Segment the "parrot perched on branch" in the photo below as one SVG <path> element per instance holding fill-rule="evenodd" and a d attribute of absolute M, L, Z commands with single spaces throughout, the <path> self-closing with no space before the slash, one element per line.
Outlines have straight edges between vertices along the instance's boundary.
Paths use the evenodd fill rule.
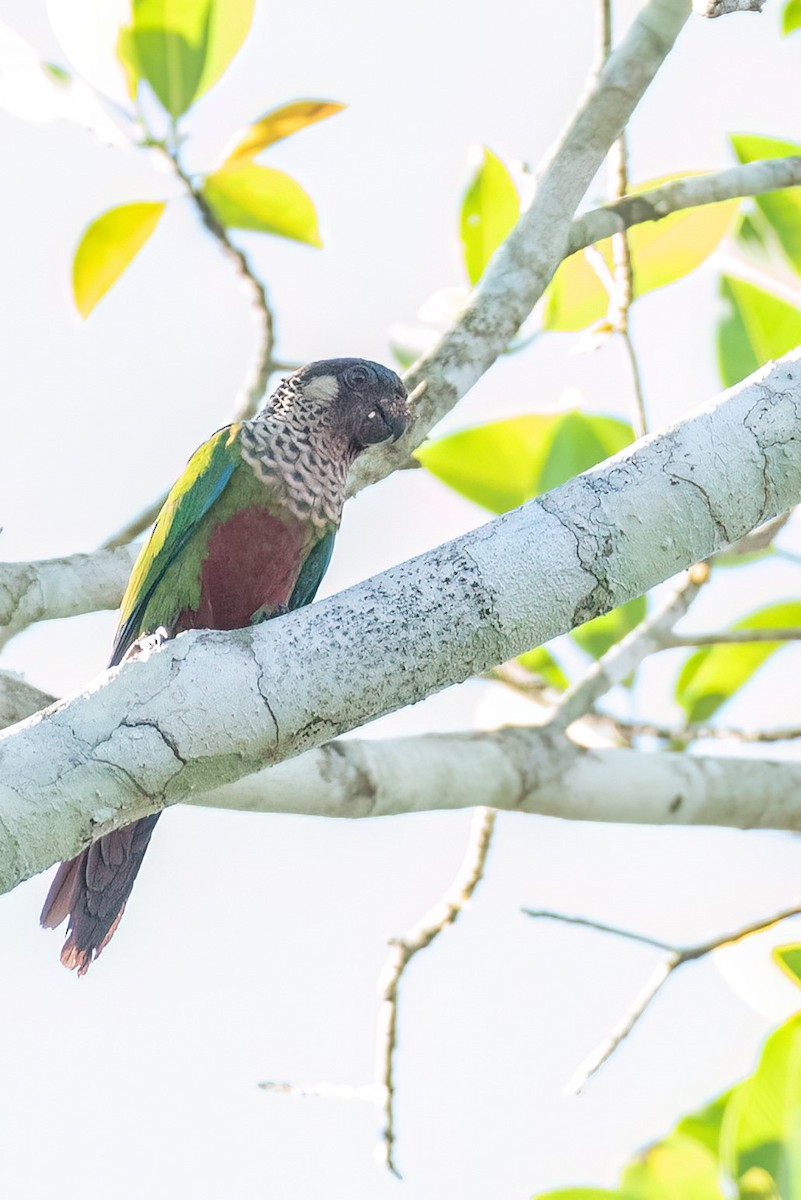
<path fill-rule="evenodd" d="M 195 452 L 168 497 L 132 572 L 123 600 L 110 665 L 118 664 L 150 635 L 170 637 L 189 629 L 238 629 L 310 603 L 328 566 L 344 500 L 349 467 L 367 447 L 402 436 L 409 418 L 406 389 L 396 373 L 372 361 L 345 358 L 314 362 L 284 380 L 255 419 L 232 424 L 217 432 Z M 41 924 L 51 929 L 70 918 L 60 961 L 81 976 L 114 935 L 159 815 L 154 814 L 106 835 L 59 868 L 42 911 Z"/>

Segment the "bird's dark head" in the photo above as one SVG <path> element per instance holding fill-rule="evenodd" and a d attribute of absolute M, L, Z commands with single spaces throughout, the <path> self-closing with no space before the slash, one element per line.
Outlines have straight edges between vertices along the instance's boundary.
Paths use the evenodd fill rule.
<path fill-rule="evenodd" d="M 407 429 L 409 416 L 406 387 L 395 372 L 375 362 L 358 358 L 343 358 L 317 361 L 301 369 L 291 380 L 311 409 L 324 412 L 327 425 L 344 436 L 354 457 L 369 446 L 388 441 L 397 441 Z"/>

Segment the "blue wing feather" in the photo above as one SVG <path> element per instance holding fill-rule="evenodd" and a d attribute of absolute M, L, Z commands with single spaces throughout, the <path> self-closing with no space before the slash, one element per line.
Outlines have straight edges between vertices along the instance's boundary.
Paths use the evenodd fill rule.
<path fill-rule="evenodd" d="M 288 603 L 288 609 L 292 610 L 309 604 L 313 599 L 330 562 L 333 550 L 336 533 L 335 529 L 317 542 L 308 555 L 302 567 Z"/>

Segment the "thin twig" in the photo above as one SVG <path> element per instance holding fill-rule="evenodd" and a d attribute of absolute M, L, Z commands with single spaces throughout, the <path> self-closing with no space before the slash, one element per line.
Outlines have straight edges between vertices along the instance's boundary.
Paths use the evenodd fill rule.
<path fill-rule="evenodd" d="M 393 1062 L 397 1041 L 398 994 L 401 977 L 413 956 L 430 945 L 445 928 L 454 922 L 471 897 L 483 874 L 495 823 L 495 809 L 475 808 L 468 845 L 462 863 L 452 884 L 433 908 L 404 937 L 390 941 L 391 949 L 378 980 L 379 1004 L 374 1082 L 366 1085 L 350 1085 L 322 1083 L 308 1085 L 271 1081 L 260 1082 L 259 1087 L 266 1091 L 298 1097 L 317 1097 L 373 1102 L 383 1117 L 383 1126 L 378 1157 L 396 1178 L 402 1179 L 394 1158 L 395 1131 L 394 1108 L 395 1092 Z"/>
<path fill-rule="evenodd" d="M 787 628 L 737 629 L 715 631 L 708 633 L 675 633 L 665 634 L 662 649 L 701 647 L 726 644 L 737 645 L 760 643 L 789 642 L 801 640 L 801 628 L 797 627 Z"/>
<path fill-rule="evenodd" d="M 558 693 L 540 676 L 530 671 L 517 660 L 510 660 L 487 671 L 482 677 L 491 681 L 501 683 L 519 693 L 545 710 L 550 709 Z"/>
<path fill-rule="evenodd" d="M 727 548 L 724 552 L 729 555 L 749 555 L 770 547 L 778 535 L 794 514 L 795 510 L 791 509 L 770 521 L 764 523 Z M 777 547 L 775 553 L 784 553 Z"/>
<path fill-rule="evenodd" d="M 633 296 L 633 270 L 628 235 L 625 229 L 612 234 L 611 242 L 613 267 L 607 319 L 609 327 L 621 335 L 629 362 L 634 394 L 634 418 L 632 423 L 636 439 L 645 436 L 647 425 L 642 377 L 629 326 L 629 317 Z M 609 158 L 611 191 L 614 201 L 623 200 L 628 190 L 627 143 L 625 129 L 611 147 Z M 600 52 L 605 62 L 611 52 L 612 40 L 612 0 L 599 0 Z"/>
<path fill-rule="evenodd" d="M 674 947 L 670 943 L 618 927 L 609 925 L 590 918 L 560 913 L 552 910 L 535 910 L 524 907 L 521 911 L 526 915 L 535 919 L 547 919 L 588 928 L 598 931 L 613 934 L 624 939 L 628 939 L 666 951 L 673 951 Z"/>
<path fill-rule="evenodd" d="M 176 149 L 159 140 L 150 139 L 149 144 L 163 152 L 177 178 L 182 182 L 195 206 L 206 229 L 215 239 L 236 270 L 250 299 L 259 332 L 259 340 L 250 371 L 237 396 L 232 421 L 246 420 L 254 415 L 265 393 L 271 374 L 291 366 L 274 360 L 275 332 L 274 319 L 268 300 L 265 286 L 259 279 L 245 253 L 232 243 L 226 229 L 216 216 L 202 192 L 183 167 Z M 155 522 L 168 493 L 164 494 L 152 502 L 121 529 L 104 541 L 101 548 L 114 548 L 127 544 Z"/>
<path fill-rule="evenodd" d="M 710 739 L 721 740 L 734 740 L 745 744 L 774 743 L 801 739 L 801 727 L 796 726 L 778 727 L 762 730 L 748 730 L 735 727 L 694 725 L 673 727 L 645 721 L 629 721 L 604 716 L 601 720 L 611 722 L 616 730 L 630 738 L 637 737 L 649 737 L 678 744 L 689 744 L 696 740 Z"/>
<path fill-rule="evenodd" d="M 125 525 L 114 534 L 107 538 L 100 546 L 100 550 L 120 548 L 132 542 L 155 522 L 167 498 L 168 492 L 164 493 L 142 510 Z"/>
<path fill-rule="evenodd" d="M 596 21 L 596 48 L 594 68 L 593 72 L 596 79 L 600 77 L 611 52 L 612 36 L 612 0 L 598 0 L 598 17 Z"/>
<path fill-rule="evenodd" d="M 637 439 L 644 436 L 648 431 L 647 415 L 645 406 L 644 389 L 639 362 L 633 342 L 627 316 L 625 327 L 620 330 L 624 347 L 628 359 L 631 374 L 635 409 L 632 424 L 634 434 Z M 617 236 L 625 239 L 625 233 Z M 628 257 L 628 244 L 626 253 Z"/>
<path fill-rule="evenodd" d="M 260 340 L 250 376 L 242 386 L 232 420 L 246 420 L 254 415 L 265 392 L 270 376 L 276 368 L 273 355 L 275 341 L 274 318 L 268 301 L 265 287 L 259 279 L 245 253 L 231 242 L 228 232 L 217 217 L 202 192 L 184 169 L 176 152 L 164 148 L 164 152 L 172 166 L 174 172 L 184 185 L 195 206 L 206 229 L 218 242 L 238 273 L 250 297 L 259 328 Z"/>
<path fill-rule="evenodd" d="M 563 694 L 555 706 L 548 724 L 553 730 L 564 730 L 576 720 L 588 713 L 598 699 L 632 673 L 646 657 L 663 647 L 666 637 L 671 634 L 674 626 L 686 613 L 703 585 L 709 579 L 709 567 L 702 562 L 692 568 L 674 593 L 664 605 L 613 646 L 590 667 L 582 679 Z"/>
<path fill-rule="evenodd" d="M 422 920 L 401 938 L 392 940 L 390 952 L 378 980 L 380 1003 L 377 1032 L 376 1071 L 375 1084 L 381 1090 L 384 1125 L 382 1137 L 383 1162 L 396 1177 L 401 1178 L 394 1159 L 395 1128 L 394 1117 L 395 1092 L 393 1063 L 397 1042 L 398 991 L 402 975 L 414 955 L 429 946 L 446 927 L 454 922 L 471 897 L 483 874 L 494 828 L 496 813 L 492 808 L 476 808 L 465 857 L 450 887 Z"/>
<path fill-rule="evenodd" d="M 801 903 L 797 903 L 774 914 L 731 932 L 688 947 L 678 947 L 639 933 L 587 919 L 545 910 L 521 910 L 534 919 L 548 919 L 584 926 L 644 944 L 667 952 L 667 957 L 657 965 L 641 991 L 616 1027 L 587 1057 L 574 1074 L 565 1089 L 572 1094 L 578 1094 L 590 1079 L 612 1055 L 631 1032 L 671 974 L 685 963 L 697 961 L 713 951 L 770 928 L 791 917 L 801 914 Z"/>

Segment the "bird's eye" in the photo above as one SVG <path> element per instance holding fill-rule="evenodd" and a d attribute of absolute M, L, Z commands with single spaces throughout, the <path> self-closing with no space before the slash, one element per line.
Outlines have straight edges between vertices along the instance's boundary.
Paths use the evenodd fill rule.
<path fill-rule="evenodd" d="M 349 368 L 346 375 L 346 380 L 349 385 L 355 387 L 363 387 L 369 380 L 369 370 L 365 367 L 360 365 L 356 365 Z"/>

